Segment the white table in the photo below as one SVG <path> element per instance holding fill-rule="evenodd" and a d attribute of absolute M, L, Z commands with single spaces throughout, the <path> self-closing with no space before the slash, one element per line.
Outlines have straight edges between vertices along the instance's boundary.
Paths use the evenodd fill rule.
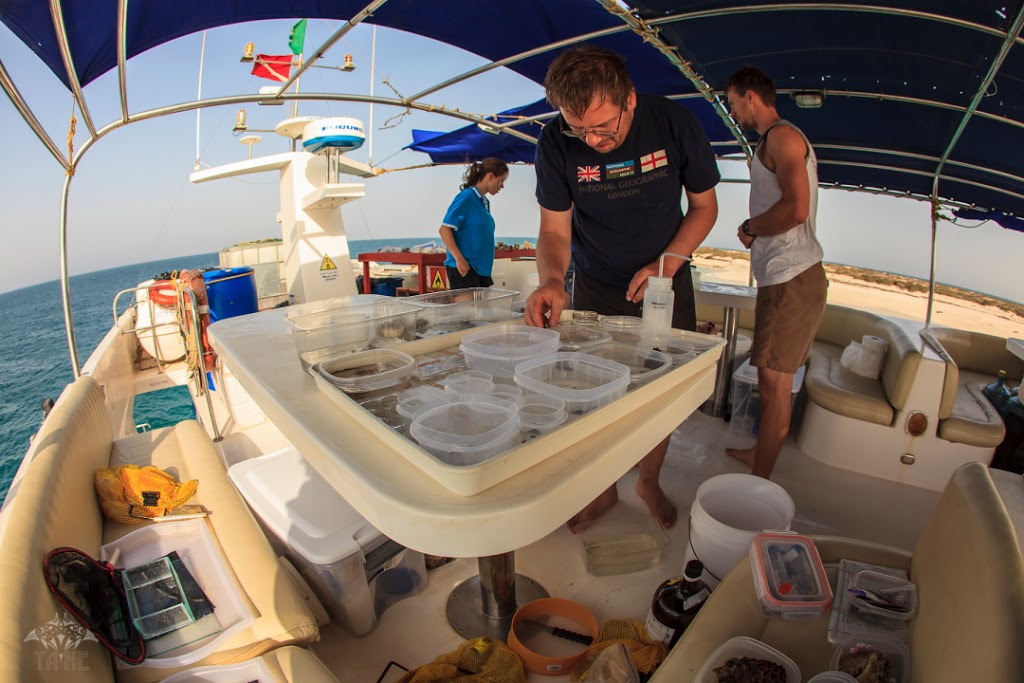
<path fill-rule="evenodd" d="M 274 424 L 336 491 L 383 534 L 412 549 L 443 556 L 480 558 L 481 575 L 474 585 L 458 587 L 449 602 L 449 619 L 460 633 L 489 625 L 493 635 L 504 637 L 516 606 L 516 593 L 524 588 L 515 574 L 513 552 L 551 533 L 624 474 L 711 395 L 719 346 L 603 408 L 608 417 L 597 430 L 580 434 L 571 423 L 544 438 L 564 440 L 564 447 L 542 462 L 473 496 L 456 495 L 412 465 L 405 457 L 384 445 L 377 434 L 381 424 L 364 410 L 344 411 L 320 392 L 311 376 L 304 371 L 284 319 L 287 309 L 276 309 L 216 322 L 208 331 L 214 348 L 243 387 Z M 413 355 L 459 343 L 459 333 L 404 344 L 400 349 Z M 453 602 L 461 604 L 461 613 L 453 616 Z M 465 627 L 468 618 L 478 621 Z"/>
<path fill-rule="evenodd" d="M 699 288 L 694 294 L 697 303 L 701 304 L 722 306 L 724 308 L 723 333 L 726 342 L 718 368 L 715 387 L 712 399 L 710 415 L 721 418 L 728 403 L 732 380 L 733 368 L 738 322 L 738 309 L 754 310 L 756 305 L 757 287 L 710 282 L 701 280 Z"/>

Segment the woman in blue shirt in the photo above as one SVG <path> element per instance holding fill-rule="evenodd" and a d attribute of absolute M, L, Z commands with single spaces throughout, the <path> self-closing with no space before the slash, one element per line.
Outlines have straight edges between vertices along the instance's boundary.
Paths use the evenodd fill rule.
<path fill-rule="evenodd" d="M 444 218 L 439 233 L 449 251 L 445 263 L 450 288 L 489 287 L 494 284 L 491 277 L 495 248 L 495 223 L 490 211 L 488 194 L 497 194 L 503 187 L 509 173 L 507 164 L 499 159 L 489 157 L 470 165 L 464 176 L 461 191 L 452 202 Z"/>

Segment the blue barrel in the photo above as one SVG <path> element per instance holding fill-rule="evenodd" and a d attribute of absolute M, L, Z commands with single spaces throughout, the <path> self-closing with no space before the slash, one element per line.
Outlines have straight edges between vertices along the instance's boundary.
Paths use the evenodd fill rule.
<path fill-rule="evenodd" d="M 210 312 L 211 322 L 256 312 L 258 311 L 258 296 L 254 269 L 251 266 L 211 270 L 203 274 L 206 285 Z"/>

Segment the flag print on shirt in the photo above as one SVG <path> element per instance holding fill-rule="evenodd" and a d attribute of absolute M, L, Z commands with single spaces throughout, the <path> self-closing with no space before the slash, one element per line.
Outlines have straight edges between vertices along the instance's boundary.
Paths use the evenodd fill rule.
<path fill-rule="evenodd" d="M 578 177 L 578 182 L 597 182 L 601 180 L 600 171 L 600 166 L 585 166 L 581 167 L 577 167 Z"/>
<path fill-rule="evenodd" d="M 609 180 L 619 178 L 633 176 L 635 173 L 635 162 L 631 158 L 630 160 L 606 165 L 606 175 Z"/>
<path fill-rule="evenodd" d="M 640 158 L 641 173 L 645 173 L 667 165 L 667 156 L 665 150 L 663 149 L 641 157 Z"/>

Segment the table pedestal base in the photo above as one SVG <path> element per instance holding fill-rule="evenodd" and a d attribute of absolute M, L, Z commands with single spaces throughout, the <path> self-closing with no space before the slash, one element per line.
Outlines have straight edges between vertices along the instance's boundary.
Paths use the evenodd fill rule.
<path fill-rule="evenodd" d="M 506 640 L 514 614 L 522 604 L 550 595 L 539 583 L 527 577 L 515 574 L 514 552 L 479 559 L 479 575 L 470 578 L 457 586 L 448 597 L 446 612 L 449 623 L 460 636 L 467 639 L 483 636 L 488 636 L 502 641 Z"/>

